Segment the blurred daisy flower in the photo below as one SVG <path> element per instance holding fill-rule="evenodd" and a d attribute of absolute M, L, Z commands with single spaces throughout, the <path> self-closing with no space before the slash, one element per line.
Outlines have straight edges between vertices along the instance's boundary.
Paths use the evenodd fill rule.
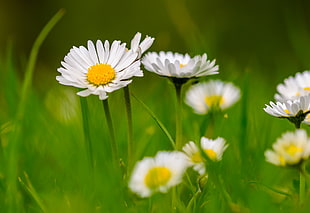
<path fill-rule="evenodd" d="M 294 132 L 289 132 L 285 133 L 279 138 L 277 140 L 272 146 L 273 150 L 266 150 L 265 155 L 266 161 L 278 166 L 295 165 L 296 165 L 309 158 L 310 154 L 310 138 L 308 138 L 306 131 L 302 129 L 299 129 Z"/>
<path fill-rule="evenodd" d="M 224 152 L 228 146 L 229 145 L 225 144 L 226 142 L 224 138 L 219 137 L 214 140 L 206 138 L 207 137 L 202 137 L 201 140 L 201 148 L 212 161 L 218 161 L 222 160 L 222 156 Z"/>
<path fill-rule="evenodd" d="M 287 100 L 293 100 L 297 99 L 301 96 L 302 96 L 306 95 L 310 93 L 310 71 L 305 71 L 301 73 L 297 73 L 295 76 L 291 76 L 284 80 L 284 83 L 277 86 L 277 90 L 278 92 L 279 93 L 275 94 L 275 99 L 280 102 L 283 102 Z"/>
<path fill-rule="evenodd" d="M 218 65 L 215 65 L 215 60 L 211 61 L 207 59 L 207 54 L 203 54 L 202 56 L 196 56 L 192 58 L 187 54 L 183 55 L 184 54 L 169 52 L 164 52 L 162 51 L 158 53 L 154 52 L 150 52 L 145 55 L 142 60 L 142 64 L 144 65 L 147 70 L 155 73 L 159 75 L 164 76 L 175 78 L 183 78 L 187 79 L 197 77 L 205 76 L 209 75 L 218 74 Z"/>
<path fill-rule="evenodd" d="M 286 118 L 293 123 L 294 123 L 297 128 L 299 128 L 301 123 L 305 120 L 307 116 L 310 111 L 310 94 L 306 96 L 302 96 L 295 100 L 287 100 L 283 102 L 279 102 L 273 103 L 275 102 L 270 102 L 270 105 L 265 104 L 267 105 L 264 109 L 265 112 L 273 116 L 281 118 Z"/>
<path fill-rule="evenodd" d="M 195 143 L 191 141 L 182 148 L 185 153 L 190 166 L 193 166 L 193 169 L 199 173 L 201 175 L 206 173 L 205 166 L 205 160 L 202 154 L 201 155 L 201 151 L 203 151 L 207 157 L 211 160 L 216 162 L 221 160 L 224 152 L 227 148 L 228 146 L 226 143 L 225 139 L 218 137 L 218 138 L 214 140 L 206 138 L 207 137 L 202 137 L 200 143 L 201 148 L 198 148 Z"/>
<path fill-rule="evenodd" d="M 190 142 L 184 145 L 183 148 L 182 148 L 186 155 L 190 166 L 193 166 L 193 169 L 199 173 L 201 175 L 205 173 L 205 168 L 204 159 L 201 154 L 200 151 L 200 150 L 194 142 L 190 141 Z"/>
<path fill-rule="evenodd" d="M 235 86 L 231 83 L 223 82 L 219 80 L 211 80 L 208 82 L 199 83 L 193 86 L 187 91 L 185 100 L 186 104 L 194 109 L 195 113 L 200 114 L 205 114 L 214 109 L 218 109 L 223 110 L 231 106 L 235 103 L 240 99 L 240 89 Z"/>
<path fill-rule="evenodd" d="M 83 46 L 77 47 L 73 47 L 61 63 L 62 66 L 56 70 L 62 75 L 55 77 L 60 84 L 77 87 L 77 88 L 86 89 L 76 93 L 79 95 L 84 97 L 92 94 L 94 95 L 98 95 L 100 100 L 103 100 L 109 98 L 107 94 L 126 86 L 133 81 L 129 79 L 135 76 L 140 77 L 144 75 L 140 67 L 140 57 L 143 51 L 150 47 L 153 41 L 154 40 L 148 37 L 140 43 L 141 34 L 136 34 L 131 43 L 132 49 L 126 49 L 126 44 L 119 41 L 113 41 L 111 45 L 107 40 L 103 42 L 99 40 L 94 44 L 91 40 L 87 42 L 87 48 Z"/>
<path fill-rule="evenodd" d="M 136 164 L 129 182 L 129 188 L 138 195 L 142 197 L 148 197 L 157 192 L 165 193 L 172 187 L 178 184 L 182 181 L 183 175 L 188 166 L 188 163 L 184 154 L 184 153 L 176 151 L 170 152 L 162 151 L 158 152 L 154 158 L 150 157 L 146 157 L 140 161 Z"/>

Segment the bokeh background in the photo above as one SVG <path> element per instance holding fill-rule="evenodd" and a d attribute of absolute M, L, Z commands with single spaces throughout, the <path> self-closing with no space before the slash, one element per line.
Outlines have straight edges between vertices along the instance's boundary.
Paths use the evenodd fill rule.
<path fill-rule="evenodd" d="M 267 76 L 266 80 L 277 80 L 296 72 L 310 68 L 309 54 L 310 46 L 310 2 L 305 0 L 297 0 L 293 1 L 285 0 L 259 0 L 254 1 L 240 0 L 229 1 L 225 0 L 160 0 L 154 1 L 132 0 L 115 1 L 95 0 L 82 1 L 64 0 L 31 0 L 27 1 L 15 0 L 2 0 L 0 11 L 0 39 L 1 55 L 5 52 L 8 43 L 12 43 L 19 56 L 27 57 L 30 49 L 38 33 L 52 16 L 61 8 L 66 9 L 66 15 L 50 34 L 42 47 L 39 57 L 39 69 L 36 73 L 40 80 L 45 74 L 57 76 L 56 68 L 60 66 L 60 62 L 72 46 L 86 45 L 87 40 L 106 39 L 110 40 L 119 39 L 128 43 L 137 31 L 155 37 L 156 41 L 152 47 L 152 51 L 168 50 L 186 53 L 197 54 L 207 52 L 210 58 L 216 58 L 220 67 L 221 77 L 240 74 L 248 70 Z"/>

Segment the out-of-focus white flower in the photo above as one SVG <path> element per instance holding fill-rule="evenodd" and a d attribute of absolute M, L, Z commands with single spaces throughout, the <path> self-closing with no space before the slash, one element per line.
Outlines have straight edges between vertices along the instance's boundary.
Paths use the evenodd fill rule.
<path fill-rule="evenodd" d="M 291 76 L 285 79 L 283 85 L 282 83 L 277 86 L 277 90 L 278 92 L 279 93 L 275 94 L 275 99 L 280 102 L 284 102 L 288 100 L 293 100 L 297 99 L 301 96 L 309 95 L 310 91 L 310 71 L 305 71 L 301 73 L 296 73 L 296 75 L 295 76 Z"/>
<path fill-rule="evenodd" d="M 205 160 L 201 153 L 202 150 L 207 156 L 210 160 L 211 160 L 216 162 L 221 160 L 224 152 L 228 146 L 226 143 L 225 139 L 218 137 L 218 138 L 214 140 L 206 138 L 207 137 L 202 137 L 200 143 L 201 148 L 199 149 L 194 142 L 191 141 L 184 146 L 183 149 L 186 155 L 190 166 L 193 166 L 193 169 L 199 173 L 201 175 L 205 174 L 206 173 L 206 169 Z"/>
<path fill-rule="evenodd" d="M 153 158 L 147 157 L 140 161 L 136 164 L 129 182 L 129 187 L 132 191 L 136 193 L 142 197 L 150 197 L 153 193 L 158 192 L 166 193 L 170 188 L 180 183 L 182 180 L 183 175 L 188 166 L 188 162 L 184 153 L 176 151 L 171 152 L 161 151 Z"/>
<path fill-rule="evenodd" d="M 299 129 L 294 132 L 289 132 L 285 133 L 279 138 L 277 140 L 272 146 L 273 150 L 267 150 L 265 153 L 266 161 L 278 166 L 294 165 L 298 164 L 302 161 L 308 159 L 310 155 L 310 138 L 308 138 L 306 131 L 302 129 Z"/>
<path fill-rule="evenodd" d="M 185 103 L 192 107 L 197 114 L 207 114 L 210 110 L 214 109 L 218 110 L 218 109 L 222 110 L 226 109 L 238 101 L 240 97 L 240 89 L 235 86 L 231 83 L 224 82 L 219 80 L 211 80 L 208 82 L 199 83 L 193 86 L 187 91 L 186 96 Z"/>

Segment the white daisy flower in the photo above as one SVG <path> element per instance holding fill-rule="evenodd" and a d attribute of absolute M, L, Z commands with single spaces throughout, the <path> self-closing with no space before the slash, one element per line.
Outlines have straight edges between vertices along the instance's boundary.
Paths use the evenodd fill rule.
<path fill-rule="evenodd" d="M 279 166 L 294 165 L 298 164 L 302 161 L 308 159 L 310 155 L 310 138 L 308 138 L 306 131 L 302 129 L 299 129 L 295 131 L 297 132 L 289 132 L 285 133 L 279 138 L 277 140 L 272 146 L 273 150 L 266 150 L 265 155 L 266 161 Z"/>
<path fill-rule="evenodd" d="M 220 161 L 225 150 L 227 149 L 228 145 L 224 143 L 226 143 L 226 142 L 224 138 L 219 137 L 214 140 L 206 138 L 207 137 L 202 137 L 201 140 L 201 148 L 212 161 Z"/>
<path fill-rule="evenodd" d="M 182 180 L 183 175 L 188 166 L 185 154 L 181 152 L 175 151 L 171 152 L 161 151 L 153 158 L 147 157 L 140 161 L 136 164 L 129 182 L 129 187 L 132 191 L 136 193 L 142 197 L 150 197 L 153 193 L 158 192 L 166 193 L 170 188 L 180 183 Z"/>
<path fill-rule="evenodd" d="M 139 59 L 143 53 L 148 49 L 149 49 L 153 42 L 154 42 L 154 38 L 147 36 L 140 44 L 141 37 L 141 33 L 138 32 L 134 37 L 131 42 L 131 48 L 134 52 L 138 52 L 139 53 L 139 57 L 138 55 Z"/>
<path fill-rule="evenodd" d="M 224 144 L 226 143 L 225 139 L 218 137 L 218 138 L 214 140 L 206 138 L 207 137 L 202 137 L 200 143 L 201 149 L 200 147 L 199 149 L 195 143 L 191 141 L 188 143 L 182 148 L 185 153 L 186 154 L 189 166 L 193 166 L 193 169 L 199 173 L 201 175 L 205 174 L 206 172 L 205 158 L 201 155 L 201 151 L 203 151 L 208 157 L 210 159 L 213 161 L 220 161 L 224 152 L 228 146 L 228 145 Z"/>
<path fill-rule="evenodd" d="M 277 90 L 278 92 L 279 93 L 275 94 L 275 99 L 280 102 L 283 102 L 287 100 L 293 100 L 297 99 L 301 96 L 302 96 L 306 95 L 310 93 L 310 71 L 305 71 L 302 73 L 298 73 L 294 76 L 291 76 L 284 80 L 284 83 L 277 86 Z"/>
<path fill-rule="evenodd" d="M 207 54 L 203 54 L 202 56 L 196 56 L 192 58 L 187 54 L 184 55 L 179 53 L 165 52 L 162 51 L 158 53 L 154 52 L 150 52 L 145 55 L 142 60 L 142 64 L 144 65 L 147 70 L 163 76 L 179 78 L 190 78 L 216 74 L 218 73 L 218 65 L 215 65 L 215 60 L 211 61 L 207 59 Z"/>
<path fill-rule="evenodd" d="M 287 100 L 284 102 L 279 102 L 273 103 L 275 102 L 270 102 L 270 106 L 266 104 L 266 106 L 264 109 L 265 112 L 273 116 L 282 118 L 286 118 L 295 124 L 299 128 L 301 122 L 303 122 L 310 111 L 310 94 L 306 96 L 302 96 L 297 99 L 293 100 Z"/>
<path fill-rule="evenodd" d="M 185 100 L 186 104 L 193 108 L 197 114 L 204 114 L 208 113 L 212 109 L 219 109 L 223 110 L 229 107 L 238 101 L 240 97 L 240 89 L 235 86 L 231 83 L 223 82 L 219 80 L 210 80 L 212 81 L 197 84 L 191 87 L 186 94 Z"/>
<path fill-rule="evenodd" d="M 193 169 L 199 173 L 200 175 L 205 174 L 205 165 L 203 157 L 201 155 L 200 150 L 194 142 L 190 141 L 189 143 L 185 144 L 183 148 L 182 148 L 186 155 L 190 166 L 193 166 Z"/>
<path fill-rule="evenodd" d="M 56 70 L 62 74 L 56 78 L 61 84 L 75 87 L 85 89 L 77 93 L 79 95 L 84 97 L 93 94 L 98 95 L 100 100 L 103 100 L 109 98 L 107 94 L 126 86 L 133 81 L 129 79 L 135 76 L 141 77 L 144 74 L 140 68 L 140 62 L 139 58 L 142 50 L 146 50 L 150 46 L 150 42 L 145 40 L 141 43 L 142 47 L 138 48 L 140 40 L 136 34 L 133 43 L 133 49 L 127 50 L 126 48 L 126 44 L 119 41 L 113 41 L 111 45 L 107 39 L 104 43 L 98 39 L 95 45 L 92 41 L 88 41 L 86 49 L 84 46 L 77 47 L 73 47 L 61 63 L 63 65 Z"/>

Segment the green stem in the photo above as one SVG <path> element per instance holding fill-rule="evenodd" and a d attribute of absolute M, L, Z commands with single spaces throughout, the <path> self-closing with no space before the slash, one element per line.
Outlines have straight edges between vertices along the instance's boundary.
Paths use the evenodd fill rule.
<path fill-rule="evenodd" d="M 88 114 L 88 108 L 87 99 L 83 97 L 80 97 L 80 101 L 82 114 L 83 124 L 84 138 L 85 146 L 87 147 L 87 151 L 89 163 L 90 167 L 93 173 L 94 166 L 93 153 L 93 152 L 91 139 L 90 134 Z"/>
<path fill-rule="evenodd" d="M 176 106 L 176 135 L 175 139 L 176 143 L 176 148 L 177 150 L 181 149 L 183 145 L 182 142 L 182 100 L 181 96 L 182 92 L 182 84 L 176 83 L 174 83 L 176 94 L 177 101 Z"/>
<path fill-rule="evenodd" d="M 305 181 L 305 163 L 303 163 L 300 165 L 299 174 L 300 172 L 300 177 L 299 194 L 299 204 L 302 205 L 303 205 L 305 197 L 306 182 Z"/>
<path fill-rule="evenodd" d="M 127 158 L 128 169 L 132 168 L 131 167 L 131 164 L 133 159 L 132 158 L 132 150 L 134 150 L 133 141 L 133 134 L 132 117 L 132 113 L 130 96 L 129 87 L 127 86 L 125 87 L 124 88 L 124 95 L 126 110 L 127 119 L 128 133 L 128 154 Z"/>
<path fill-rule="evenodd" d="M 118 150 L 115 138 L 114 130 L 113 126 L 112 119 L 108 102 L 108 99 L 102 100 L 105 113 L 107 123 L 109 130 L 109 131 L 111 142 L 112 157 L 114 161 L 116 166 L 117 166 L 120 164 L 118 163 L 119 159 Z"/>
<path fill-rule="evenodd" d="M 215 118 L 215 114 L 216 112 L 211 111 L 209 114 L 209 120 L 208 125 L 205 130 L 205 134 L 204 135 L 209 138 L 212 138 L 214 134 Z"/>
<path fill-rule="evenodd" d="M 172 204 L 171 208 L 171 212 L 177 212 L 177 186 L 175 186 L 172 190 L 172 199 L 171 204 Z"/>
<path fill-rule="evenodd" d="M 13 126 L 14 128 L 14 132 L 11 136 L 10 141 L 8 148 L 9 156 L 8 162 L 7 181 L 7 190 L 8 210 L 7 212 L 12 213 L 17 212 L 18 205 L 17 203 L 18 197 L 15 195 L 19 194 L 17 191 L 17 172 L 18 174 L 17 166 L 19 151 L 20 142 L 22 139 L 22 135 L 23 130 L 22 126 L 24 119 L 25 112 L 27 101 L 28 95 L 31 88 L 33 75 L 36 62 L 39 50 L 43 42 L 46 38 L 49 33 L 56 24 L 62 17 L 64 14 L 64 10 L 61 9 L 56 13 L 44 27 L 36 39 L 32 47 L 26 69 L 25 73 L 25 77 L 22 86 L 21 92 L 20 101 L 18 105 L 17 111 Z"/>

